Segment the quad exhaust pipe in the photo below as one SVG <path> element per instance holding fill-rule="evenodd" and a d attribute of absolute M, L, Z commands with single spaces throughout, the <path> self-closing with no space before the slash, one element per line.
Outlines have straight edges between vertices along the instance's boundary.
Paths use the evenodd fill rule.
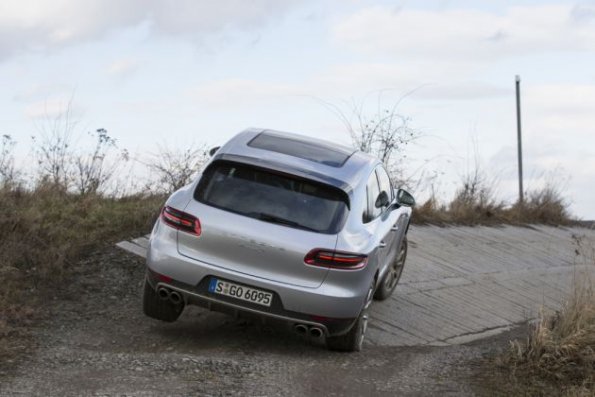
<path fill-rule="evenodd" d="M 182 303 L 182 296 L 177 292 L 175 291 L 171 291 L 169 297 L 170 302 L 176 305 L 178 305 Z"/>
<path fill-rule="evenodd" d="M 323 333 L 322 329 L 317 327 L 311 327 L 309 331 L 310 331 L 310 336 L 315 337 L 313 338 L 318 338 L 322 337 Z"/>
<path fill-rule="evenodd" d="M 157 291 L 158 296 L 162 299 L 162 300 L 171 302 L 173 304 L 178 305 L 182 303 L 183 302 L 183 298 L 181 294 L 176 291 L 174 291 L 164 287 L 159 287 Z"/>
<path fill-rule="evenodd" d="M 310 326 L 303 324 L 296 324 L 294 327 L 295 332 L 301 335 L 308 335 L 314 338 L 319 338 L 323 336 L 323 331 L 321 328 L 314 326 Z"/>
<path fill-rule="evenodd" d="M 157 291 L 158 296 L 163 300 L 169 300 L 170 293 L 167 289 L 163 287 L 159 287 Z"/>

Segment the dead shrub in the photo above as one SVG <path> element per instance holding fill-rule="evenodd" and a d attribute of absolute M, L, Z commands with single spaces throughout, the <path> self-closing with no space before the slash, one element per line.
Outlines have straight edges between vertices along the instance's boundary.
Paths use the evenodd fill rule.
<path fill-rule="evenodd" d="M 555 225 L 562 225 L 569 224 L 571 220 L 568 210 L 568 204 L 564 199 L 561 191 L 552 184 L 546 184 L 543 188 L 535 190 L 529 192 L 527 199 L 524 203 L 515 203 L 510 210 L 511 218 L 516 219 L 518 222 L 550 224 Z"/>
<path fill-rule="evenodd" d="M 442 203 L 433 195 L 424 203 L 415 207 L 413 211 L 412 221 L 417 224 L 432 224 L 443 225 L 447 224 L 480 225 L 513 224 L 519 225 L 529 224 L 566 225 L 574 223 L 568 211 L 568 204 L 563 198 L 561 192 L 550 185 L 529 192 L 527 198 L 523 204 L 516 203 L 509 206 L 495 198 L 493 184 L 488 183 L 480 177 L 473 176 L 465 179 L 452 200 L 446 203 Z"/>
<path fill-rule="evenodd" d="M 458 189 L 453 200 L 448 205 L 448 213 L 452 222 L 464 224 L 491 223 L 501 221 L 504 208 L 504 204 L 495 199 L 495 193 L 494 183 L 489 183 L 485 175 L 476 167 L 474 172 L 465 176 L 463 180 L 462 187 Z"/>
<path fill-rule="evenodd" d="M 393 182 L 400 187 L 413 183 L 413 177 L 405 174 L 406 148 L 422 136 L 422 132 L 412 127 L 411 119 L 399 113 L 399 106 L 404 99 L 415 91 L 411 91 L 392 103 L 386 103 L 383 97 L 387 90 L 378 90 L 377 95 L 377 102 L 375 106 L 369 107 L 367 99 L 346 101 L 339 105 L 319 100 L 326 108 L 336 115 L 343 124 L 350 135 L 353 147 L 378 158 L 383 162 Z"/>
<path fill-rule="evenodd" d="M 420 205 L 416 205 L 413 209 L 412 219 L 415 224 L 443 224 L 451 222 L 447 207 L 439 202 L 433 194 L 430 198 Z"/>
<path fill-rule="evenodd" d="M 161 146 L 156 154 L 152 155 L 150 159 L 145 163 L 154 175 L 153 179 L 147 189 L 153 191 L 168 193 L 173 192 L 190 183 L 192 179 L 207 161 L 209 157 L 206 145 L 202 144 L 197 146 L 191 145 L 184 149 L 173 149 L 166 146 Z"/>
<path fill-rule="evenodd" d="M 37 168 L 39 183 L 48 184 L 52 184 L 64 190 L 68 190 L 72 183 L 72 177 L 74 172 L 72 160 L 73 154 L 72 139 L 77 123 L 72 116 L 72 99 L 67 105 L 64 111 L 54 117 L 47 115 L 39 125 L 37 125 L 38 134 L 32 137 L 33 154 L 37 162 Z"/>
<path fill-rule="evenodd" d="M 115 139 L 108 134 L 107 130 L 101 128 L 92 133 L 88 133 L 96 140 L 91 151 L 86 151 L 79 149 L 77 153 L 72 155 L 73 169 L 73 173 L 72 177 L 74 187 L 80 195 L 93 194 L 102 191 L 104 187 L 109 181 L 118 168 L 120 160 L 126 160 L 126 156 L 120 156 L 120 158 L 110 160 L 108 156 L 117 148 Z"/>
<path fill-rule="evenodd" d="M 13 150 L 16 144 L 10 135 L 4 134 L 0 139 L 0 186 L 10 187 L 18 183 L 18 174 L 16 170 L 15 171 Z"/>

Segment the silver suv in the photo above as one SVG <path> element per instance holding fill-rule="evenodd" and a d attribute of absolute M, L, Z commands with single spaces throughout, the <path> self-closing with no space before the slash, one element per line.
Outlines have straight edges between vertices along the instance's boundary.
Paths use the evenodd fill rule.
<path fill-rule="evenodd" d="M 147 275 L 144 290 L 143 308 L 146 315 L 170 323 L 178 318 L 186 304 L 195 304 L 214 310 L 233 313 L 245 312 L 288 321 L 298 333 L 325 338 L 328 349 L 344 351 L 360 351 L 366 330 L 369 308 L 373 297 L 382 301 L 392 294 L 401 276 L 407 253 L 407 234 L 414 198 L 404 190 L 393 190 L 388 174 L 379 160 L 359 151 L 311 138 L 276 131 L 251 129 L 240 133 L 216 151 L 200 176 L 191 184 L 174 193 L 166 202 L 152 232 L 147 258 Z"/>

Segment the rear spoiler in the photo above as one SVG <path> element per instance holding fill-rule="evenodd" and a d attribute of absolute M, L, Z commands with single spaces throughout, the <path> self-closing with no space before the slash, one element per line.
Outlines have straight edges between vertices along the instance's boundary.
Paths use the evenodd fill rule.
<path fill-rule="evenodd" d="M 343 191 L 349 195 L 353 190 L 352 186 L 345 182 L 331 177 L 327 175 L 311 170 L 307 170 L 294 167 L 289 167 L 285 165 L 263 159 L 245 156 L 230 154 L 216 154 L 213 158 L 212 162 L 219 160 L 229 161 L 247 164 L 258 167 L 267 168 L 278 172 L 290 174 L 334 187 Z"/>

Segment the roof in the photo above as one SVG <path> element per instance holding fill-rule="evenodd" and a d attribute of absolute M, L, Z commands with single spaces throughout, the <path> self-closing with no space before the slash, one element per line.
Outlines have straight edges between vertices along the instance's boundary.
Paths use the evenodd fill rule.
<path fill-rule="evenodd" d="M 265 129 L 249 129 L 239 133 L 218 150 L 213 159 L 227 160 L 245 162 L 299 175 L 320 181 L 348 191 L 357 185 L 362 179 L 366 179 L 373 168 L 379 163 L 378 159 L 349 147 L 318 139 L 296 134 Z"/>

